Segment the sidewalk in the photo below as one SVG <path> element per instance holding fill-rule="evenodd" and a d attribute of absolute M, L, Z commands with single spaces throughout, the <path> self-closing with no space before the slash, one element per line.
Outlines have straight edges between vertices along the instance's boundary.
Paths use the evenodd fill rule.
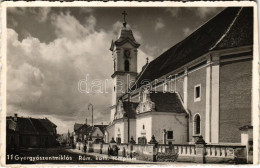
<path fill-rule="evenodd" d="M 119 156 L 118 158 L 114 156 L 109 156 L 106 154 L 92 153 L 84 153 L 84 152 L 77 149 L 65 149 L 71 152 L 72 152 L 80 154 L 84 154 L 94 156 L 98 158 L 102 163 L 102 158 L 103 160 L 107 159 L 116 160 L 123 161 L 121 162 L 132 164 L 130 163 L 141 164 L 166 164 L 166 162 L 156 162 L 144 161 L 128 158 L 124 158 Z"/>

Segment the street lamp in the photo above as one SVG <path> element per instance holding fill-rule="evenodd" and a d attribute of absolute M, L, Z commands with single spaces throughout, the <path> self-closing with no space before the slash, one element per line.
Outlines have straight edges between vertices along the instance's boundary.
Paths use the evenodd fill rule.
<path fill-rule="evenodd" d="M 88 105 L 88 111 L 90 106 L 91 106 L 92 112 L 92 128 L 93 126 L 93 106 L 90 102 Z"/>
<path fill-rule="evenodd" d="M 128 104 L 127 109 L 128 113 L 127 114 L 128 128 L 128 144 L 130 141 L 130 94 L 131 93 L 127 92 L 128 98 Z"/>

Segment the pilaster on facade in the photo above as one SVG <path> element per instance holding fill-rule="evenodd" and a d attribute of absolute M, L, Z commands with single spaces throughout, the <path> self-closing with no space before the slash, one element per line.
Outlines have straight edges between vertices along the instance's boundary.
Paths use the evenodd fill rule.
<path fill-rule="evenodd" d="M 183 102 L 184 100 L 183 105 L 184 103 L 184 107 L 187 111 L 188 105 L 188 101 L 187 103 L 188 99 L 188 69 L 186 68 L 185 67 L 184 74 L 183 89 L 184 95 Z"/>
<path fill-rule="evenodd" d="M 211 76 L 212 81 L 211 86 L 211 132 L 211 142 L 214 143 L 219 143 L 219 77 L 220 67 L 219 62 L 220 64 L 220 58 L 218 53 L 217 53 L 213 55 L 212 56 Z"/>
<path fill-rule="evenodd" d="M 206 111 L 205 120 L 205 139 L 206 143 L 210 143 L 211 141 L 211 85 L 212 81 L 211 74 L 211 56 L 210 54 L 207 58 L 206 69 L 206 108 L 205 113 Z"/>

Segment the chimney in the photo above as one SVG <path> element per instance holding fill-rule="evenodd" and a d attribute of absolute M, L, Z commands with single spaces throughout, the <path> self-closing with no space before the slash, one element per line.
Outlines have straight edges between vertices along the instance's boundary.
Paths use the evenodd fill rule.
<path fill-rule="evenodd" d="M 14 115 L 14 121 L 17 122 L 17 116 L 18 116 L 16 112 Z"/>
<path fill-rule="evenodd" d="M 85 120 L 85 124 L 87 125 L 87 117 Z"/>

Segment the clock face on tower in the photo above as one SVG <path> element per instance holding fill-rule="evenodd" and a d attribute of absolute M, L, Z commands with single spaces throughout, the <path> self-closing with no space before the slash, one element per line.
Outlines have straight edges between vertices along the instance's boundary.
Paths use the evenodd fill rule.
<path fill-rule="evenodd" d="M 124 52 L 124 56 L 127 58 L 131 57 L 130 56 L 130 51 L 129 50 L 125 50 Z"/>

